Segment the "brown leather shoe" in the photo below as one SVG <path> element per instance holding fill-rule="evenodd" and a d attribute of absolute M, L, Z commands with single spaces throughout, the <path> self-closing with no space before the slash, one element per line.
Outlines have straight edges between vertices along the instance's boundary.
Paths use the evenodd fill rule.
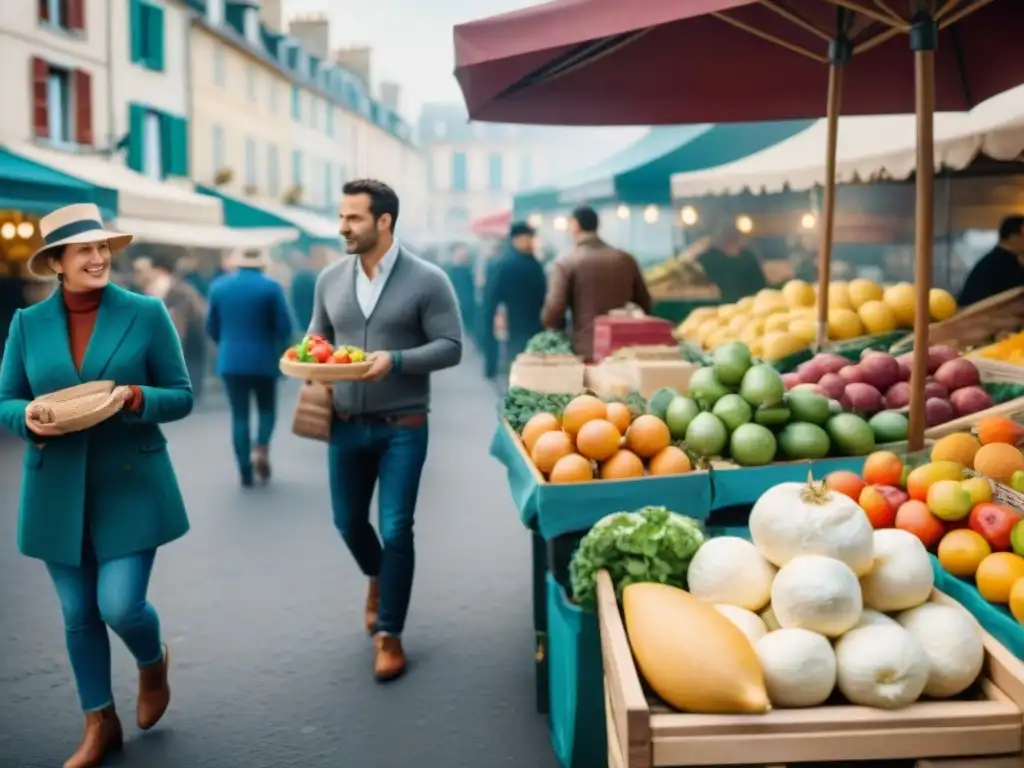
<path fill-rule="evenodd" d="M 144 730 L 148 730 L 157 724 L 167 710 L 170 700 L 171 693 L 168 682 L 169 654 L 168 647 L 164 643 L 163 648 L 163 660 L 155 664 L 139 669 L 139 689 L 137 707 L 137 725 Z"/>
<path fill-rule="evenodd" d="M 121 724 L 114 707 L 110 706 L 100 711 L 86 713 L 84 733 L 79 748 L 63 763 L 63 768 L 98 768 L 108 754 L 121 748 L 123 744 L 123 734 Z"/>
<path fill-rule="evenodd" d="M 382 633 L 378 633 L 374 636 L 375 650 L 374 675 L 378 682 L 386 682 L 399 678 L 406 670 L 406 659 L 400 638 Z"/>
<path fill-rule="evenodd" d="M 271 476 L 271 468 L 268 450 L 266 446 L 256 446 L 253 451 L 251 458 L 254 473 L 257 480 L 262 483 L 268 482 Z"/>
<path fill-rule="evenodd" d="M 378 579 L 370 579 L 365 603 L 364 614 L 364 620 L 367 633 L 372 636 L 376 631 L 376 626 L 379 616 L 379 583 Z"/>

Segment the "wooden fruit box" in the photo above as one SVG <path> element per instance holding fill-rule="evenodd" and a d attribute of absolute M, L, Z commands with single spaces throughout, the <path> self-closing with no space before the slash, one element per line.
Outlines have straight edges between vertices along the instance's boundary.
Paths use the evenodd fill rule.
<path fill-rule="evenodd" d="M 542 355 L 520 354 L 515 359 L 510 369 L 509 380 L 510 386 L 516 386 L 546 394 L 576 394 L 584 389 L 585 366 L 581 359 L 573 355 Z"/>
<path fill-rule="evenodd" d="M 667 708 L 644 691 L 630 648 L 610 577 L 603 571 L 598 576 L 598 606 L 604 673 L 609 768 L 638 768 L 698 766 L 755 765 L 779 766 L 850 761 L 877 761 L 891 765 L 896 761 L 970 757 L 970 766 L 988 768 L 1004 765 L 1005 756 L 1024 756 L 1024 665 L 989 634 L 985 633 L 986 664 L 973 698 L 967 700 L 923 701 L 900 710 L 888 711 L 849 705 L 773 711 L 764 715 L 705 715 L 681 713 Z M 931 599 L 944 604 L 960 605 L 936 590 Z M 919 768 L 932 763 L 917 762 Z"/>

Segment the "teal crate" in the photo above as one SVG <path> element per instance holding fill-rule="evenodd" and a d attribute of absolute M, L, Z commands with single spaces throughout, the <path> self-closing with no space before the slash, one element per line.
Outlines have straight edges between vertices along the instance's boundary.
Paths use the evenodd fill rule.
<path fill-rule="evenodd" d="M 607 764 L 607 743 L 605 719 L 602 656 L 597 614 L 584 611 L 570 601 L 565 591 L 550 572 L 546 575 L 547 589 L 547 652 L 549 691 L 549 716 L 552 745 L 562 768 L 604 768 Z"/>

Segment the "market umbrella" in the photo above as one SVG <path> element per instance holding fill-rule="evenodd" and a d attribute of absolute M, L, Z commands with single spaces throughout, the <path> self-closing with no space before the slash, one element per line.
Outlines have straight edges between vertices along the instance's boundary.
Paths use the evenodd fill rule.
<path fill-rule="evenodd" d="M 1024 65 L 1019 30 L 1024 28 L 1024 0 L 644 0 L 632 4 L 613 0 L 556 0 L 551 3 L 462 25 L 455 29 L 456 73 L 472 119 L 553 124 L 648 124 L 743 121 L 821 116 L 824 92 L 829 126 L 820 261 L 819 342 L 824 338 L 834 209 L 834 166 L 839 114 L 918 113 L 915 349 L 927 348 L 933 241 L 933 112 L 961 111 L 1024 81 Z M 923 444 L 925 355 L 915 355 L 910 414 L 911 448 Z"/>
<path fill-rule="evenodd" d="M 470 229 L 473 234 L 482 237 L 504 237 L 508 235 L 512 220 L 512 211 L 508 209 L 503 211 L 494 212 L 473 220 L 470 224 Z"/>

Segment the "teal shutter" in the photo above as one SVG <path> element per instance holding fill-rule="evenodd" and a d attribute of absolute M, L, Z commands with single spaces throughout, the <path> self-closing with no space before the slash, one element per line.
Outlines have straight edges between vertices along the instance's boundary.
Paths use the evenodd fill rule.
<path fill-rule="evenodd" d="M 144 15 L 141 0 L 129 0 L 130 5 L 129 12 L 130 56 L 132 63 L 143 63 L 143 56 Z"/>
<path fill-rule="evenodd" d="M 154 5 L 147 8 L 147 16 L 146 33 L 148 37 L 148 59 L 147 64 L 149 69 L 162 72 L 165 68 L 165 33 L 164 12 L 163 8 Z"/>
<path fill-rule="evenodd" d="M 144 121 L 146 110 L 143 106 L 134 103 L 129 105 L 129 131 L 128 154 L 128 166 L 137 171 L 141 172 L 143 168 Z"/>
<path fill-rule="evenodd" d="M 187 177 L 189 168 L 188 147 L 188 123 L 186 119 L 168 114 L 161 114 L 161 123 L 162 163 L 165 176 L 172 176 Z"/>

